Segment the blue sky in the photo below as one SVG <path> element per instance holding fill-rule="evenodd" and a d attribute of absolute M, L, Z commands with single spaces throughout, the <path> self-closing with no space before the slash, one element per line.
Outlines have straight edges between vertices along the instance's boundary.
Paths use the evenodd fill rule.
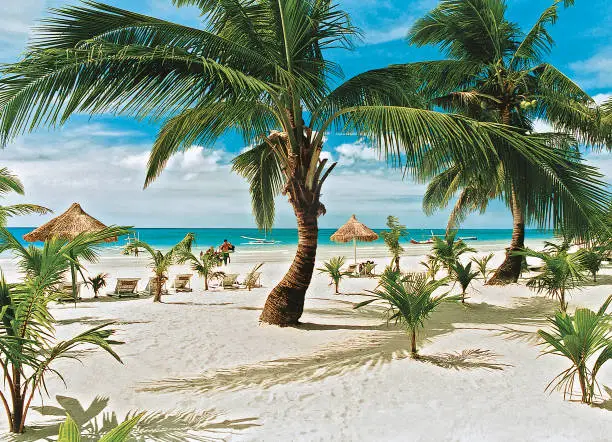
<path fill-rule="evenodd" d="M 239 137 L 227 135 L 213 146 L 197 146 L 173 159 L 164 173 L 149 189 L 142 191 L 147 155 L 159 127 L 125 118 L 78 116 L 57 131 L 44 129 L 17 139 L 2 151 L 0 165 L 14 170 L 22 179 L 26 187 L 26 197 L 10 197 L 7 202 L 36 202 L 61 212 L 74 201 L 81 202 L 85 209 L 105 222 L 146 227 L 253 227 L 247 183 L 230 171 L 227 163 L 244 147 Z M 445 226 L 448 210 L 428 217 L 421 212 L 421 200 L 425 187 L 403 179 L 401 173 L 387 168 L 365 141 L 347 137 L 331 136 L 325 146 L 328 154 L 340 164 L 326 184 L 323 197 L 329 213 L 320 219 L 321 227 L 334 227 L 344 222 L 354 211 L 364 222 L 376 227 L 383 226 L 387 215 L 394 214 L 411 228 Z M 342 7 L 351 13 L 354 23 L 363 30 L 364 38 L 353 52 L 333 51 L 328 57 L 341 64 L 347 77 L 369 69 L 396 63 L 439 58 L 440 54 L 435 49 L 409 47 L 404 40 L 407 31 L 415 19 L 437 4 L 437 0 L 340 0 Z M 612 92 L 612 4 L 607 0 L 576 0 L 576 6 L 561 12 L 559 22 L 551 30 L 557 44 L 549 59 L 600 101 Z M 1 0 L 0 5 L 0 62 L 14 62 L 23 50 L 33 24 L 45 14 L 45 9 L 76 2 L 64 0 Z M 193 26 L 199 25 L 198 11 L 192 8 L 175 9 L 170 0 L 107 0 L 109 4 Z M 553 0 L 508 0 L 510 18 L 527 29 Z M 511 218 L 502 203 L 493 203 L 486 215 L 472 215 L 463 226 L 474 228 L 511 228 Z M 286 201 L 279 197 L 277 204 L 277 227 L 295 227 L 293 215 Z M 589 159 L 600 167 L 609 182 L 612 172 L 612 160 L 609 154 L 589 154 Z M 36 226 L 47 219 L 33 216 L 14 219 L 11 225 Z"/>

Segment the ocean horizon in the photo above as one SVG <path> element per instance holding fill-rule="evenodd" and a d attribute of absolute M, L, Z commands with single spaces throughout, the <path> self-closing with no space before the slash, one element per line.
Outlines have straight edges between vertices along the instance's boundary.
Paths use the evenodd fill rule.
<path fill-rule="evenodd" d="M 238 249 L 243 247 L 249 249 L 268 248 L 280 245 L 293 246 L 297 244 L 298 236 L 296 228 L 277 228 L 266 234 L 255 228 L 133 228 L 131 237 L 135 237 L 148 243 L 152 246 L 162 249 L 169 248 L 181 240 L 187 233 L 192 232 L 196 237 L 196 247 L 200 249 L 212 246 L 216 247 L 222 243 L 224 239 L 228 239 Z M 512 229 L 467 229 L 458 229 L 457 237 L 475 237 L 477 242 L 502 242 L 511 240 Z M 444 235 L 445 229 L 408 229 L 408 236 L 401 241 L 405 244 L 409 244 L 410 240 L 425 241 L 433 235 Z M 554 237 L 552 230 L 526 229 L 526 240 L 548 240 Z M 332 228 L 321 228 L 319 232 L 319 246 L 339 245 L 331 240 L 330 236 L 338 229 Z M 36 227 L 8 227 L 8 230 L 24 244 L 23 235 L 34 229 Z M 113 248 L 126 246 L 128 240 L 128 236 L 121 236 L 117 242 L 105 244 L 102 246 Z M 274 241 L 274 244 L 255 244 L 250 238 L 260 238 Z M 385 245 L 381 237 L 377 240 L 369 243 L 371 245 Z M 386 229 L 371 229 L 379 234 Z"/>

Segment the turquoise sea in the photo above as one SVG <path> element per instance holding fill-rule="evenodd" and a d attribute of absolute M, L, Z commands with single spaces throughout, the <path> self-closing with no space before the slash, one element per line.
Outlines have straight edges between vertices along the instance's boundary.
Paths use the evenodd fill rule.
<path fill-rule="evenodd" d="M 230 229 L 222 228 L 135 228 L 134 233 L 141 240 L 161 249 L 170 248 L 179 241 L 189 232 L 195 233 L 197 248 L 206 248 L 210 246 L 219 246 L 226 238 L 239 249 L 264 249 L 279 246 L 293 246 L 297 244 L 297 229 L 276 229 L 266 235 L 257 229 L 249 228 L 234 228 Z M 459 229 L 458 237 L 477 237 L 477 242 L 498 243 L 510 241 L 512 231 L 508 229 Z M 444 229 L 409 229 L 409 234 L 406 243 L 412 238 L 419 241 L 428 239 L 432 234 L 439 235 L 444 235 Z M 553 231 L 527 230 L 526 235 L 527 240 L 544 240 L 553 238 Z M 329 238 L 337 229 L 319 229 L 319 245 L 324 246 L 330 246 L 335 244 Z M 20 227 L 13 227 L 8 229 L 19 239 L 34 228 Z M 242 237 L 259 238 L 265 238 L 276 241 L 276 244 L 248 244 L 249 240 Z M 117 243 L 111 243 L 105 246 L 116 248 L 126 244 L 126 237 L 121 237 Z M 368 244 L 374 246 L 383 244 L 383 240 L 379 240 Z M 385 229 L 373 229 L 378 233 Z"/>

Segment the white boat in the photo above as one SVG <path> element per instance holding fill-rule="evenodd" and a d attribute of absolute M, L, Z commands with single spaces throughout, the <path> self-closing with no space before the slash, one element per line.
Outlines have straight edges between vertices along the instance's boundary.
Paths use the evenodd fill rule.
<path fill-rule="evenodd" d="M 264 238 L 256 238 L 244 236 L 241 236 L 241 238 L 249 240 L 246 244 L 254 245 L 271 244 L 275 244 L 281 242 L 270 239 Z"/>

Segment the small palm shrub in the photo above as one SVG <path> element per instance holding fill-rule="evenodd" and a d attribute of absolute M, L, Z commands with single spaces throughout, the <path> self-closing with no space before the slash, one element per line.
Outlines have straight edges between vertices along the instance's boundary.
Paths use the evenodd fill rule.
<path fill-rule="evenodd" d="M 161 302 L 162 290 L 165 281 L 167 281 L 169 268 L 176 262 L 176 258 L 189 251 L 191 251 L 191 247 L 195 239 L 193 233 L 188 233 L 182 240 L 165 253 L 155 249 L 147 243 L 143 241 L 135 241 L 128 244 L 124 249 L 124 254 L 128 255 L 132 254 L 135 250 L 143 249 L 150 254 L 150 266 L 157 282 L 155 289 L 154 302 Z"/>
<path fill-rule="evenodd" d="M 442 265 L 440 261 L 433 255 L 427 255 L 428 260 L 420 263 L 426 268 L 426 272 L 429 277 L 434 281 L 438 272 L 442 269 Z"/>
<path fill-rule="evenodd" d="M 487 277 L 490 272 L 488 268 L 488 264 L 495 254 L 491 253 L 487 255 L 480 258 L 472 257 L 471 260 L 476 266 L 478 270 L 478 272 L 486 282 Z"/>
<path fill-rule="evenodd" d="M 449 296 L 448 292 L 434 297 L 434 292 L 447 285 L 448 277 L 437 281 L 432 280 L 429 276 L 423 273 L 414 273 L 401 277 L 396 274 L 389 273 L 381 277 L 379 286 L 374 291 L 370 291 L 372 298 L 355 305 L 355 309 L 365 306 L 377 301 L 381 301 L 388 305 L 386 313 L 388 321 L 404 324 L 410 334 L 411 342 L 411 354 L 414 358 L 418 357 L 418 351 L 416 343 L 417 330 L 424 327 L 426 321 L 439 305 L 444 302 L 460 300 L 458 296 Z"/>
<path fill-rule="evenodd" d="M 580 255 L 576 253 L 569 253 L 564 247 L 547 247 L 547 250 L 538 252 L 530 249 L 514 252 L 517 255 L 535 257 L 541 259 L 544 263 L 542 270 L 539 274 L 529 279 L 527 286 L 535 290 L 539 293 L 545 292 L 551 297 L 555 298 L 559 301 L 561 311 L 567 311 L 567 297 L 570 291 L 578 287 L 585 279 L 584 273 L 584 268 L 580 259 Z"/>
<path fill-rule="evenodd" d="M 600 369 L 608 360 L 612 359 L 612 337 L 611 316 L 606 312 L 612 300 L 611 295 L 596 313 L 586 308 L 578 308 L 573 316 L 563 312 L 558 312 L 550 321 L 553 330 L 549 333 L 543 330 L 538 331 L 539 336 L 543 339 L 548 348 L 544 353 L 566 357 L 570 362 L 570 367 L 555 377 L 547 387 L 559 389 L 564 391 L 564 397 L 571 396 L 574 389 L 575 380 L 577 377 L 581 392 L 581 402 L 591 405 L 597 384 L 596 377 Z M 590 365 L 591 359 L 596 359 Z"/>
<path fill-rule="evenodd" d="M 223 263 L 222 254 L 210 249 L 206 252 L 201 254 L 199 258 L 193 254 L 190 247 L 179 247 L 174 251 L 176 262 L 179 264 L 189 263 L 192 270 L 197 273 L 199 277 L 203 278 L 205 291 L 209 290 L 209 282 L 215 279 L 224 277 L 225 273 L 215 269 Z"/>
<path fill-rule="evenodd" d="M 591 248 L 589 249 L 583 249 L 577 252 L 580 258 L 581 263 L 585 271 L 591 274 L 595 283 L 596 281 L 596 274 L 600 271 L 602 262 L 604 258 L 604 254 L 596 248 Z"/>
<path fill-rule="evenodd" d="M 434 241 L 432 251 L 433 255 L 438 261 L 442 263 L 449 273 L 452 271 L 452 267 L 458 260 L 461 255 L 470 252 L 475 252 L 476 250 L 470 247 L 462 240 L 455 240 L 456 236 L 456 232 L 448 232 L 444 238 L 434 236 Z"/>
<path fill-rule="evenodd" d="M 102 436 L 97 442 L 124 442 L 130 440 L 130 433 L 145 413 L 141 413 L 125 421 Z M 81 430 L 77 424 L 70 415 L 67 415 L 66 421 L 60 425 L 58 437 L 58 442 L 81 442 Z"/>
<path fill-rule="evenodd" d="M 89 277 L 86 284 L 91 286 L 94 292 L 94 298 L 98 298 L 99 291 L 106 286 L 107 279 L 110 275 L 107 273 L 99 273 L 93 277 Z"/>
<path fill-rule="evenodd" d="M 387 226 L 390 230 L 381 232 L 381 236 L 383 239 L 392 256 L 392 265 L 394 265 L 396 271 L 400 271 L 400 258 L 401 254 L 404 250 L 400 243 L 401 238 L 407 237 L 408 233 L 405 226 L 399 223 L 399 218 L 389 215 L 387 219 Z"/>
<path fill-rule="evenodd" d="M 459 260 L 453 264 L 451 268 L 452 270 L 451 274 L 453 279 L 459 284 L 462 290 L 461 297 L 462 303 L 465 303 L 465 298 L 466 292 L 470 285 L 473 280 L 479 274 L 476 271 L 472 272 L 471 270 L 472 262 L 470 262 L 464 266 Z"/>
<path fill-rule="evenodd" d="M 323 263 L 324 267 L 316 269 L 321 273 L 325 273 L 329 275 L 331 279 L 330 285 L 333 284 L 335 285 L 335 293 L 338 294 L 339 292 L 339 285 L 342 279 L 346 276 L 350 275 L 350 273 L 342 270 L 345 262 L 345 257 L 332 257 L 330 260 Z"/>

